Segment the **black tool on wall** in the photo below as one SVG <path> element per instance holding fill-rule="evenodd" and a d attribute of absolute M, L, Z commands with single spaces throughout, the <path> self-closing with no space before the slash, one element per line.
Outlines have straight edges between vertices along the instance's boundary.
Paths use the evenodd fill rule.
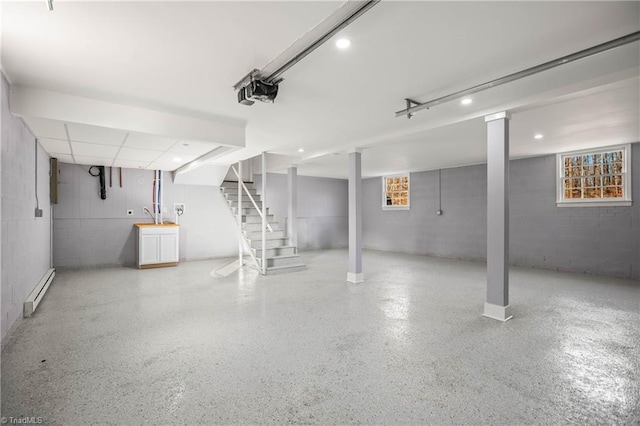
<path fill-rule="evenodd" d="M 95 177 L 99 177 L 100 187 L 100 198 L 103 200 L 107 199 L 106 194 L 105 171 L 105 167 L 103 166 L 91 166 L 89 169 L 89 174 L 90 174 Z M 93 170 L 97 168 L 97 173 Z"/>

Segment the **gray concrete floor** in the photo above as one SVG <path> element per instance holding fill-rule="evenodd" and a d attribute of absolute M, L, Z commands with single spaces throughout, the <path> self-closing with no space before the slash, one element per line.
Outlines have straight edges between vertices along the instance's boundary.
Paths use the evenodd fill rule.
<path fill-rule="evenodd" d="M 485 266 L 479 263 L 368 251 L 365 255 L 366 282 L 356 285 L 345 282 L 347 254 L 342 250 L 303 253 L 308 271 L 265 278 L 250 270 L 224 278 L 212 278 L 208 273 L 222 261 L 190 262 L 175 268 L 144 270 L 120 268 L 60 272 L 34 317 L 19 323 L 2 352 L 2 416 L 40 416 L 48 424 L 131 423 L 434 423 L 438 424 L 633 423 L 640 418 L 640 282 L 512 267 L 511 297 L 515 318 L 505 324 L 483 317 Z"/>

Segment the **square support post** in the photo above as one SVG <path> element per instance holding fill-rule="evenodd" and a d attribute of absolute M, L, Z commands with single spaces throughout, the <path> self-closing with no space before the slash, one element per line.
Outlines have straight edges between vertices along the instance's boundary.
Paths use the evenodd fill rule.
<path fill-rule="evenodd" d="M 240 232 L 239 239 L 239 264 L 241 268 L 243 265 L 243 258 L 244 250 L 242 234 L 242 210 L 243 190 L 242 183 L 243 169 L 243 165 L 242 160 L 238 160 L 238 176 L 237 203 L 238 207 L 237 212 L 237 216 L 238 228 Z"/>
<path fill-rule="evenodd" d="M 262 241 L 261 248 L 262 246 L 261 266 L 262 270 L 261 272 L 264 276 L 267 270 L 266 259 L 266 248 L 267 214 L 266 205 L 267 199 L 266 192 L 267 170 L 267 159 L 266 152 L 262 152 L 261 157 L 261 167 L 262 177 L 261 182 L 262 190 L 261 188 L 262 216 Z"/>
<path fill-rule="evenodd" d="M 361 152 L 356 150 L 348 154 L 348 199 L 349 209 L 348 213 L 349 217 L 349 257 L 347 279 L 348 282 L 356 283 L 363 282 L 364 278 L 362 260 L 362 194 L 361 171 Z"/>
<path fill-rule="evenodd" d="M 509 115 L 505 111 L 485 117 L 487 128 L 487 249 L 487 293 L 483 316 L 502 321 L 506 321 L 512 318 L 510 311 L 509 300 L 509 210 L 508 184 L 509 164 Z"/>
<path fill-rule="evenodd" d="M 289 240 L 289 244 L 297 248 L 298 244 L 297 231 L 297 166 L 289 166 L 287 178 L 288 186 L 288 212 L 287 233 Z"/>

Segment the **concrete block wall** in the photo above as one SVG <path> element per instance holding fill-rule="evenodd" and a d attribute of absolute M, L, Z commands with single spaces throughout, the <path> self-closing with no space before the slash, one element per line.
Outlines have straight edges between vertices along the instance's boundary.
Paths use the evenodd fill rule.
<path fill-rule="evenodd" d="M 152 210 L 153 171 L 136 169 L 122 169 L 124 186 L 120 187 L 118 167 L 113 169 L 113 184 L 109 188 L 109 168 L 106 168 L 107 178 L 107 200 L 100 200 L 98 178 L 88 174 L 88 166 L 59 164 L 59 203 L 54 207 L 53 238 L 54 265 L 60 267 L 88 267 L 106 265 L 134 265 L 136 261 L 136 234 L 133 224 L 137 222 L 152 222 L 143 212 L 144 205 Z M 172 184 L 171 173 L 164 172 L 164 221 L 176 221 L 173 211 L 173 203 L 185 203 L 185 213 L 180 219 L 180 257 L 182 261 L 232 256 L 237 253 L 238 241 L 234 220 L 218 188 L 213 186 Z M 127 210 L 133 210 L 133 216 L 127 216 Z"/>
<path fill-rule="evenodd" d="M 443 215 L 435 214 L 439 207 L 438 190 L 438 170 L 410 174 L 410 210 L 382 210 L 382 178 L 363 179 L 363 242 L 365 248 L 468 259 L 486 259 L 486 165 L 478 165 L 462 168 L 441 170 L 442 204 Z"/>
<path fill-rule="evenodd" d="M 633 207 L 556 207 L 556 174 L 555 155 L 510 161 L 510 259 L 512 264 L 566 271 L 591 273 L 640 280 L 640 183 L 640 143 L 632 144 Z M 363 180 L 363 239 L 365 248 L 477 260 L 486 260 L 486 164 L 442 170 L 442 217 L 434 214 L 438 207 L 438 171 L 411 173 L 411 209 L 407 211 L 382 211 L 381 178 Z"/>
<path fill-rule="evenodd" d="M 2 121 L 1 138 L 1 186 L 2 190 L 1 219 L 1 235 L 1 312 L 2 316 L 1 331 L 3 340 L 14 323 L 22 316 L 23 302 L 41 278 L 50 267 L 51 249 L 51 213 L 49 197 L 49 177 L 50 167 L 48 154 L 35 142 L 35 138 L 22 120 L 11 115 L 8 102 L 9 84 L 2 75 L 1 106 Z M 35 218 L 36 198 L 36 154 L 37 156 L 37 179 L 39 206 L 43 211 L 43 217 Z"/>
<path fill-rule="evenodd" d="M 298 215 L 297 219 L 298 233 L 298 249 L 303 250 L 311 250 L 335 248 L 344 248 L 348 246 L 348 190 L 347 181 L 342 179 L 321 178 L 298 176 Z M 270 173 L 267 176 L 267 207 L 285 230 L 288 219 L 288 198 L 287 175 Z M 256 187 L 260 191 L 261 175 L 255 175 L 254 180 Z"/>
<path fill-rule="evenodd" d="M 559 270 L 591 273 L 640 280 L 640 190 L 637 184 L 632 186 L 634 204 L 630 207 L 556 207 L 556 156 L 546 156 L 514 161 L 510 162 L 510 255 L 512 263 L 525 266 L 533 266 Z M 640 143 L 632 144 L 632 178 L 636 183 L 640 174 Z"/>

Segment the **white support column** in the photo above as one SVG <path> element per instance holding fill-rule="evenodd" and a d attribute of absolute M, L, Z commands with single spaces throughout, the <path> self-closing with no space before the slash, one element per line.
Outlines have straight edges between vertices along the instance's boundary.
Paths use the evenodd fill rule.
<path fill-rule="evenodd" d="M 288 168 L 288 214 L 287 233 L 289 240 L 289 244 L 297 247 L 298 244 L 297 237 L 297 167 L 293 165 Z"/>
<path fill-rule="evenodd" d="M 349 216 L 349 257 L 347 279 L 348 282 L 356 283 L 363 282 L 364 278 L 362 262 L 362 206 L 361 161 L 361 153 L 358 149 L 348 153 L 348 180 Z"/>
<path fill-rule="evenodd" d="M 241 268 L 243 264 L 243 250 L 242 225 L 242 195 L 243 191 L 242 184 L 243 178 L 242 180 L 243 173 L 242 164 L 242 160 L 238 160 L 238 188 L 237 203 L 238 207 L 237 214 L 237 220 L 240 233 L 239 242 L 239 264 Z"/>
<path fill-rule="evenodd" d="M 487 293 L 483 316 L 502 321 L 506 321 L 512 318 L 509 303 L 509 211 L 508 188 L 509 160 L 509 122 L 510 116 L 506 111 L 485 117 L 487 128 L 487 269 Z"/>
<path fill-rule="evenodd" d="M 266 228 L 267 224 L 266 219 L 267 219 L 266 214 L 266 189 L 267 169 L 267 165 L 266 152 L 262 152 L 261 159 L 261 167 L 262 177 L 261 181 L 262 191 L 261 197 L 262 203 L 262 257 L 261 261 L 262 273 L 266 275 Z"/>

